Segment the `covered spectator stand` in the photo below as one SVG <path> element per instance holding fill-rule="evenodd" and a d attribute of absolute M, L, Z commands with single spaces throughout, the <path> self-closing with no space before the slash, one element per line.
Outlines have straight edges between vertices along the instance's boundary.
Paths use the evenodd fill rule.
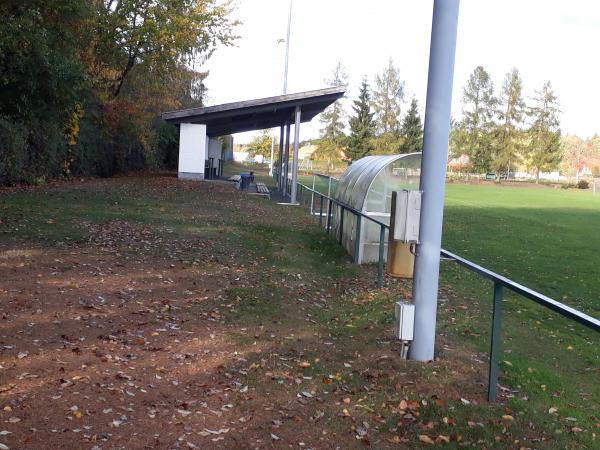
<path fill-rule="evenodd" d="M 204 107 L 186 109 L 162 113 L 162 118 L 168 123 L 178 126 L 180 131 L 178 168 L 178 178 L 197 180 L 222 176 L 222 164 L 226 154 L 218 137 L 242 132 L 280 127 L 280 139 L 276 170 L 279 175 L 278 186 L 284 196 L 289 195 L 293 204 L 295 199 L 298 164 L 299 125 L 309 121 L 346 93 L 343 86 L 310 91 Z M 294 124 L 294 136 L 293 151 L 290 153 L 290 128 Z M 290 192 L 286 191 L 288 178 L 292 179 Z"/>

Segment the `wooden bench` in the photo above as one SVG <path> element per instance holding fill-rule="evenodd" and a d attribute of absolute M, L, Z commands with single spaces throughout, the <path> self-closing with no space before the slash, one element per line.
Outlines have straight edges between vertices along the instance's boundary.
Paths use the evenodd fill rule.
<path fill-rule="evenodd" d="M 234 182 L 235 184 L 236 189 L 240 189 L 241 185 L 241 175 L 237 174 L 228 178 L 228 181 Z"/>
<path fill-rule="evenodd" d="M 265 183 L 259 182 L 256 183 L 257 193 L 260 194 L 265 195 L 269 197 L 270 199 L 270 192 Z"/>

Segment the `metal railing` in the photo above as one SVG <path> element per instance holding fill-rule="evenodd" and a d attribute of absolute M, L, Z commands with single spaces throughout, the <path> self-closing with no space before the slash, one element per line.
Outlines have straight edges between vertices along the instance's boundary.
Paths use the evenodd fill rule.
<path fill-rule="evenodd" d="M 553 311 L 566 318 L 577 322 L 595 331 L 600 333 L 600 320 L 599 320 L 518 283 L 446 250 L 442 249 L 440 255 L 466 268 L 470 271 L 493 282 L 492 325 L 490 343 L 488 385 L 488 401 L 493 402 L 497 400 L 499 357 L 501 341 L 502 310 L 503 292 L 505 288 L 542 306 Z M 355 261 L 358 257 L 360 242 L 361 225 L 362 217 L 380 225 L 379 255 L 377 288 L 382 288 L 384 261 L 385 230 L 390 229 L 388 225 L 361 212 L 339 201 L 306 186 L 298 182 L 299 201 L 303 201 L 304 192 L 310 192 L 314 204 L 314 195 L 319 196 L 319 225 L 323 228 L 323 219 L 324 201 L 327 200 L 326 233 L 330 234 L 333 204 L 341 209 L 339 228 L 339 243 L 342 244 L 344 210 L 356 215 L 357 221 L 355 243 Z"/>
<path fill-rule="evenodd" d="M 298 182 L 298 200 L 303 203 L 305 192 L 311 192 L 311 215 L 315 204 L 314 197 L 317 196 L 319 205 L 319 226 L 326 229 L 327 235 L 331 233 L 332 226 L 333 210 L 334 205 L 339 208 L 340 216 L 340 220 L 338 234 L 337 238 L 340 245 L 342 244 L 344 224 L 344 216 L 345 212 L 353 214 L 356 218 L 354 259 L 357 263 L 360 250 L 360 241 L 362 222 L 363 218 L 371 221 L 380 227 L 377 279 L 377 287 L 381 288 L 383 284 L 383 276 L 385 248 L 385 231 L 390 228 L 387 224 L 365 214 L 346 204 L 316 190 L 302 184 Z M 323 223 L 323 213 L 326 206 L 326 222 L 324 227 Z"/>
<path fill-rule="evenodd" d="M 575 321 L 595 331 L 600 333 L 600 320 L 599 320 L 511 280 L 450 252 L 442 249 L 440 255 L 493 282 L 494 286 L 493 292 L 492 323 L 489 364 L 488 397 L 488 401 L 495 401 L 497 397 L 498 373 L 498 363 L 501 340 L 502 302 L 504 288 L 535 302 L 546 308 L 551 310 L 562 316 Z"/>

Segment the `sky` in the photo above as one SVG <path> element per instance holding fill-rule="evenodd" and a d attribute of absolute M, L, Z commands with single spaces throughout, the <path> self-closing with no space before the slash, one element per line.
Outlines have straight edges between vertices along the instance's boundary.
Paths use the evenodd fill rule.
<path fill-rule="evenodd" d="M 498 93 L 505 75 L 513 66 L 520 70 L 527 102 L 549 80 L 558 96 L 563 134 L 576 134 L 584 138 L 600 131 L 600 116 L 597 112 L 600 102 L 600 2 L 591 0 L 461 0 L 455 69 L 452 116 L 460 119 L 462 89 L 475 66 L 481 65 L 490 73 Z M 400 71 L 406 94 L 405 112 L 412 97 L 418 99 L 420 114 L 424 116 L 433 0 L 293 0 L 288 82 L 288 93 L 323 88 L 337 62 L 342 62 L 350 76 L 345 106 L 350 110 L 351 100 L 357 97 L 360 80 L 366 75 L 372 87 L 376 74 L 381 72 L 391 57 Z M 237 29 L 238 39 L 233 46 L 219 48 L 201 69 L 211 72 L 206 81 L 210 105 L 277 95 L 283 92 L 285 44 L 276 42 L 286 37 L 289 0 L 235 0 L 236 9 L 233 16 L 243 22 Z M 312 122 L 301 127 L 301 140 L 318 137 L 321 125 L 316 117 Z M 234 136 L 237 143 L 248 142 L 254 134 L 245 133 Z"/>

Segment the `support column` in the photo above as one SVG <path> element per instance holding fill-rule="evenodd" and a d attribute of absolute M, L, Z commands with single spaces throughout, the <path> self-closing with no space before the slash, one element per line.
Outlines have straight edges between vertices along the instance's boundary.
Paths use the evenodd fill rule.
<path fill-rule="evenodd" d="M 291 203 L 296 204 L 297 190 L 298 161 L 299 155 L 298 153 L 299 149 L 299 138 L 300 132 L 301 114 L 301 110 L 300 106 L 296 106 L 295 113 L 295 119 L 293 155 L 292 169 L 291 192 Z"/>
<path fill-rule="evenodd" d="M 287 189 L 287 183 L 289 171 L 289 160 L 290 140 L 291 124 L 287 123 L 286 126 L 286 139 L 284 159 L 283 182 L 283 194 L 285 197 L 288 193 Z"/>
<path fill-rule="evenodd" d="M 278 162 L 277 183 L 277 187 L 280 192 L 282 190 L 281 185 L 281 178 L 283 163 L 282 159 L 283 157 L 284 135 L 284 126 L 280 126 L 280 136 L 278 154 Z"/>
<path fill-rule="evenodd" d="M 179 152 L 178 167 L 178 178 L 182 179 L 197 180 L 204 180 L 205 167 L 207 144 L 206 125 L 202 124 L 180 123 L 180 130 Z"/>
<path fill-rule="evenodd" d="M 420 187 L 423 192 L 421 207 L 420 234 L 419 238 L 421 243 L 417 246 L 413 287 L 413 299 L 415 307 L 414 339 L 410 348 L 410 359 L 421 361 L 428 361 L 434 358 L 438 286 L 446 169 L 455 56 L 458 16 L 460 0 L 435 0 L 434 2 L 424 134 Z"/>
<path fill-rule="evenodd" d="M 270 135 L 271 137 L 271 150 L 270 155 L 269 172 L 269 176 L 272 177 L 273 176 L 274 156 L 274 138 L 272 130 L 271 131 Z"/>

